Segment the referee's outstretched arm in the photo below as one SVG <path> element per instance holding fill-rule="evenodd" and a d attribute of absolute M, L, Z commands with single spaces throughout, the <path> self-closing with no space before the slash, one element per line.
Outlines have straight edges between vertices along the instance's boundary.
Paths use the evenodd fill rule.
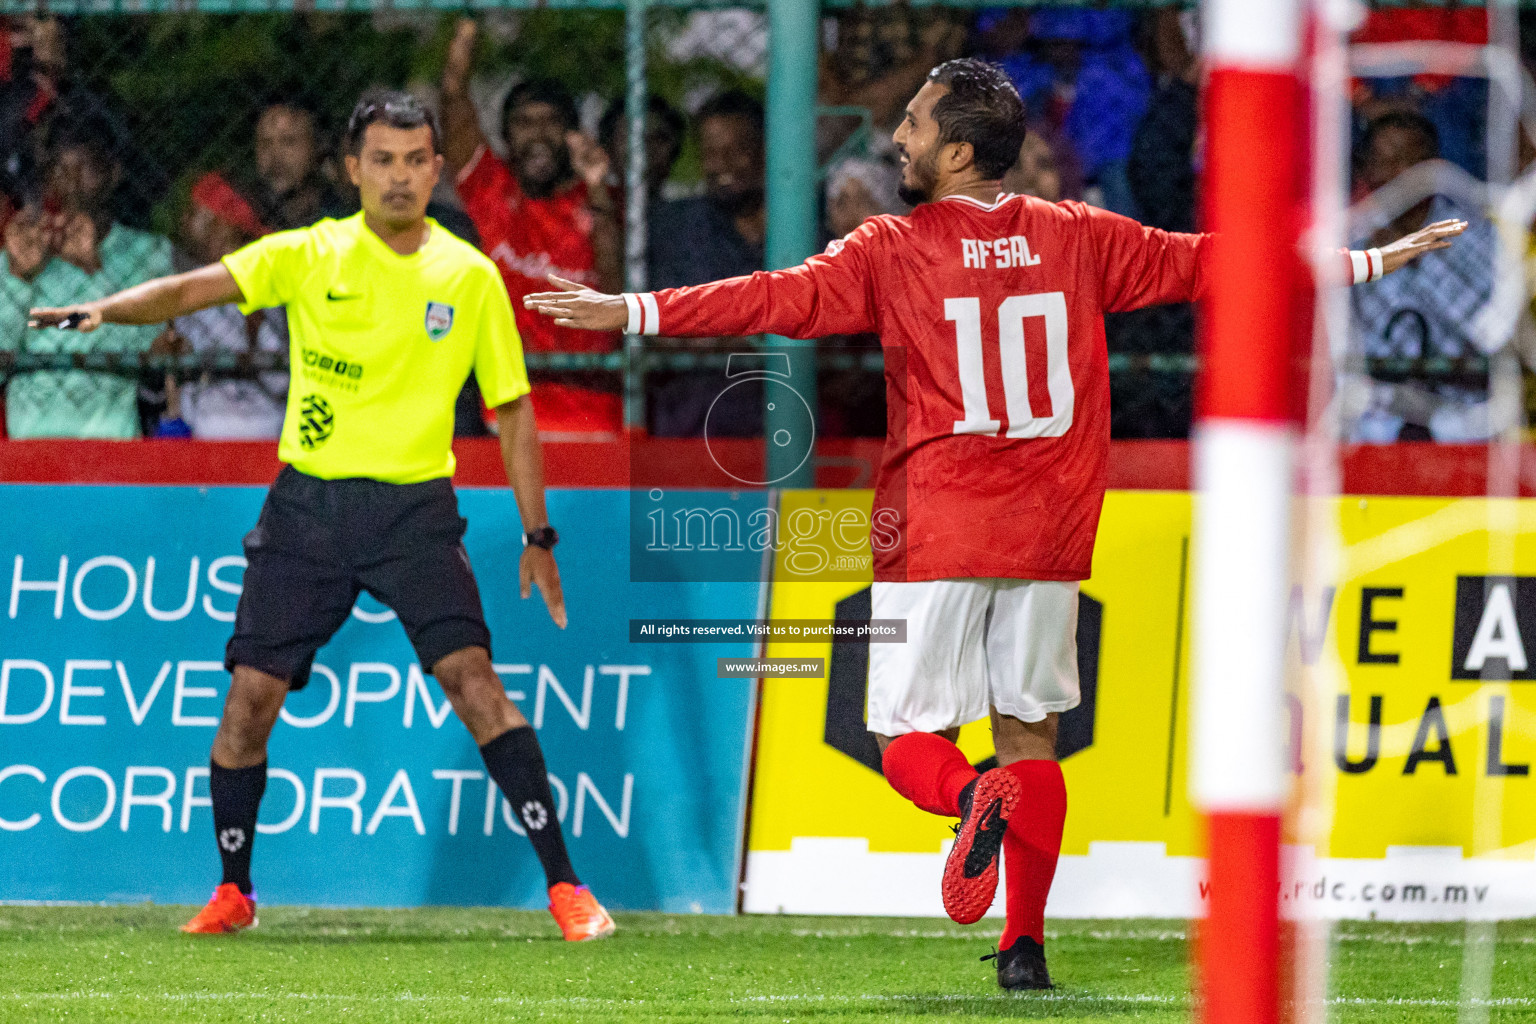
<path fill-rule="evenodd" d="M 33 308 L 29 314 L 28 327 L 71 326 L 80 331 L 91 331 L 105 323 L 140 325 L 159 324 L 205 308 L 244 301 L 244 297 L 230 272 L 221 261 L 189 272 L 150 280 L 96 301 L 58 308 Z"/>
<path fill-rule="evenodd" d="M 524 530 L 533 531 L 550 525 L 546 509 L 544 468 L 531 397 L 527 394 L 496 407 L 500 445 L 508 481 L 514 492 Z M 555 623 L 563 630 L 568 625 L 559 572 L 552 551 L 534 544 L 524 546 L 519 568 L 521 597 L 528 598 L 535 583 Z"/>

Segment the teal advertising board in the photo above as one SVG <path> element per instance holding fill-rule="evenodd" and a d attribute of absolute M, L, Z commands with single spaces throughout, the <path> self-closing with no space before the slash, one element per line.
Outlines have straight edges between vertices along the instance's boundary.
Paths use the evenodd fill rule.
<path fill-rule="evenodd" d="M 0 900 L 202 902 L 219 878 L 207 794 L 208 753 L 229 681 L 222 661 L 242 578 L 241 537 L 254 524 L 265 491 L 258 488 L 0 485 L 0 896 Z M 629 496 L 625 491 L 553 491 L 549 497 L 571 626 L 556 629 L 538 597 L 520 600 L 516 575 L 522 533 L 509 490 L 465 490 L 459 504 L 470 524 L 465 543 L 480 582 L 498 674 L 539 733 L 576 869 L 610 908 L 727 913 L 735 909 L 750 745 L 753 681 L 716 679 L 716 658 L 750 656 L 749 643 L 630 645 L 627 622 L 640 617 L 754 617 L 761 583 L 630 583 L 628 562 Z M 454 904 L 543 907 L 545 900 L 538 862 L 436 682 L 421 670 L 394 615 L 365 594 L 347 624 L 318 656 L 311 685 L 289 697 L 270 744 L 268 785 L 253 856 L 257 891 L 267 903 L 392 906 Z"/>

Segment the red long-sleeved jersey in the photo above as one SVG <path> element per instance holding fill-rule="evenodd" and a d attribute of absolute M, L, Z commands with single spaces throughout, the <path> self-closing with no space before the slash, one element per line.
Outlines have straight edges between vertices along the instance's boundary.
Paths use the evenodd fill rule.
<path fill-rule="evenodd" d="M 1201 298 L 1209 278 L 1211 236 L 1170 233 L 1077 202 L 1053 203 L 1009 194 L 990 204 L 959 195 L 919 206 L 910 216 L 878 216 L 796 268 L 627 297 L 631 333 L 690 336 L 879 334 L 885 355 L 889 429 L 876 484 L 873 544 L 876 579 L 888 582 L 963 577 L 1075 580 L 1087 578 L 1106 484 L 1111 406 L 1103 314 Z"/>

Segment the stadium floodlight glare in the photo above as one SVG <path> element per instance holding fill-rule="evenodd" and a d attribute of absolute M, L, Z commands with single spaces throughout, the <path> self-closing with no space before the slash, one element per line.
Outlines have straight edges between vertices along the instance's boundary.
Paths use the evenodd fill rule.
<path fill-rule="evenodd" d="M 1290 366 L 1299 260 L 1285 258 L 1298 242 L 1295 219 L 1301 155 L 1300 0 L 1205 0 L 1203 11 L 1210 75 L 1207 99 L 1206 220 L 1219 245 L 1202 340 L 1205 372 L 1195 451 L 1197 488 L 1192 797 L 1208 822 L 1209 900 L 1199 955 L 1201 1010 L 1205 1024 L 1275 1024 L 1279 1015 L 1279 950 L 1280 822 L 1285 783 L 1281 746 L 1284 626 L 1287 594 L 1291 475 L 1295 430 L 1291 415 Z"/>

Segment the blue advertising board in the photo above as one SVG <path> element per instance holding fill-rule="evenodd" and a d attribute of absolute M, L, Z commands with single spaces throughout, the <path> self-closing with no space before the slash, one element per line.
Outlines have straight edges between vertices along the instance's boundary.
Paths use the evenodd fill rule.
<path fill-rule="evenodd" d="M 0 486 L 0 900 L 202 902 L 219 878 L 207 791 L 208 753 L 229 681 L 221 661 L 242 579 L 241 537 L 254 523 L 265 492 L 257 487 Z M 735 909 L 754 689 L 751 680 L 716 679 L 716 658 L 751 656 L 746 643 L 629 644 L 630 617 L 755 617 L 760 582 L 630 583 L 628 560 L 629 496 L 625 491 L 551 491 L 550 514 L 562 533 L 559 557 L 571 626 L 555 628 L 540 598 L 519 599 L 517 567 L 522 533 L 510 490 L 465 490 L 459 504 L 470 525 L 465 542 L 480 583 L 498 673 L 539 734 L 576 870 L 610 908 L 729 913 Z M 485 773 L 478 751 L 433 678 L 423 673 L 394 614 L 364 595 L 347 624 L 319 654 L 310 686 L 289 696 L 270 744 L 268 784 L 254 848 L 253 876 L 263 903 L 389 906 L 432 904 L 544 906 L 543 874 L 518 822 Z"/>

